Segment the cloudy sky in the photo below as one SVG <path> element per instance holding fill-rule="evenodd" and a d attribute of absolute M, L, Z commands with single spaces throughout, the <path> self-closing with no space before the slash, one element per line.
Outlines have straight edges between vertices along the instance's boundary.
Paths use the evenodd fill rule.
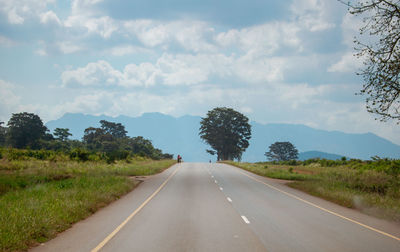
<path fill-rule="evenodd" d="M 363 64 L 353 56 L 353 38 L 360 24 L 360 20 L 347 14 L 347 8 L 334 0 L 203 0 L 199 1 L 177 0 L 148 0 L 144 1 L 102 0 L 0 0 L 0 121 L 8 121 L 12 113 L 26 111 L 39 114 L 45 122 L 60 117 L 66 112 L 76 113 L 138 116 L 145 112 L 160 112 L 175 116 L 181 116 L 187 114 L 204 116 L 208 110 L 218 106 L 229 106 L 247 115 L 251 120 L 263 123 L 277 122 L 303 124 L 320 129 L 362 133 L 372 132 L 400 144 L 400 127 L 391 122 L 383 123 L 375 121 L 373 116 L 366 112 L 363 97 L 354 95 L 362 87 L 362 80 L 354 74 Z"/>

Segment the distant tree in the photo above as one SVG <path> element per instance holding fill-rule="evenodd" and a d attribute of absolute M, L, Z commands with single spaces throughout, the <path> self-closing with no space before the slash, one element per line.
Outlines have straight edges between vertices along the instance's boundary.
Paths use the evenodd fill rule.
<path fill-rule="evenodd" d="M 112 136 L 110 134 L 106 135 L 104 130 L 100 128 L 89 127 L 84 130 L 83 142 L 87 145 L 88 149 L 93 150 L 101 150 L 102 148 L 102 144 L 103 142 L 108 140 L 112 140 Z"/>
<path fill-rule="evenodd" d="M 122 138 L 126 137 L 127 131 L 126 131 L 124 126 L 120 123 L 116 123 L 107 121 L 106 120 L 102 120 L 100 121 L 101 125 L 101 128 L 104 132 L 106 134 L 110 134 L 112 137 L 117 138 Z"/>
<path fill-rule="evenodd" d="M 68 128 L 56 128 L 54 131 L 54 136 L 56 136 L 58 140 L 63 141 L 61 142 L 67 141 L 69 136 L 72 136 L 72 134 L 70 133 Z"/>
<path fill-rule="evenodd" d="M 213 154 L 217 154 L 217 160 L 227 160 L 240 159 L 242 154 L 249 145 L 249 140 L 251 137 L 251 127 L 248 122 L 249 120 L 246 116 L 230 108 L 223 107 L 219 107 L 207 112 L 207 117 L 201 119 L 199 136 L 207 143 L 208 143 L 213 150 L 207 150 L 208 153 Z"/>
<path fill-rule="evenodd" d="M 269 160 L 274 161 L 283 161 L 294 160 L 298 158 L 298 151 L 292 143 L 288 142 L 275 142 L 275 143 L 269 146 L 269 152 L 266 152 L 265 155 Z"/>
<path fill-rule="evenodd" d="M 363 17 L 364 26 L 360 30 L 360 36 L 355 39 L 356 48 L 358 56 L 364 59 L 364 67 L 358 74 L 364 78 L 364 84 L 360 94 L 366 95 L 366 106 L 368 111 L 377 115 L 377 119 L 384 121 L 390 119 L 394 119 L 400 122 L 400 1 L 396 0 L 368 0 L 346 1 L 338 0 L 349 7 L 349 12 L 354 15 L 359 15 Z"/>
<path fill-rule="evenodd" d="M 112 162 L 117 159 L 123 159 L 128 158 L 129 154 L 133 154 L 155 159 L 169 158 L 173 156 L 169 154 L 163 154 L 161 150 L 154 147 L 151 141 L 140 136 L 136 137 L 127 137 L 125 128 L 122 124 L 110 122 L 103 120 L 102 119 L 100 128 L 96 128 L 92 127 L 86 128 L 84 132 L 83 141 L 89 150 L 103 152 L 106 156 L 108 162 Z"/>
<path fill-rule="evenodd" d="M 17 148 L 24 148 L 29 147 L 33 149 L 36 149 L 40 147 L 40 139 L 45 138 L 47 129 L 43 124 L 43 123 L 39 116 L 32 113 L 22 112 L 24 113 L 20 113 L 12 114 L 11 118 L 8 122 L 8 140 L 11 146 Z"/>
<path fill-rule="evenodd" d="M 154 147 L 151 141 L 141 136 L 136 136 L 138 137 L 133 137 L 129 139 L 129 145 L 130 149 L 133 153 L 138 154 L 142 156 L 146 156 L 151 157 L 153 152 L 154 152 Z"/>
<path fill-rule="evenodd" d="M 4 146 L 6 141 L 6 128 L 2 126 L 5 123 L 0 121 L 0 146 Z"/>

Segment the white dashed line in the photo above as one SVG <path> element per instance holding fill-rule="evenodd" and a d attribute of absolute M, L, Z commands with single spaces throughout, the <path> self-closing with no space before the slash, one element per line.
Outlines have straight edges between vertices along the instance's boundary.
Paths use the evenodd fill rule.
<path fill-rule="evenodd" d="M 213 177 L 215 176 L 211 175 L 212 178 L 215 178 Z"/>
<path fill-rule="evenodd" d="M 215 181 L 216 185 L 218 182 L 216 179 Z"/>
<path fill-rule="evenodd" d="M 222 191 L 224 189 L 221 187 L 218 188 Z"/>
<path fill-rule="evenodd" d="M 241 216 L 244 221 L 246 224 L 250 224 L 250 221 L 245 217 L 247 216 L 242 216 L 244 215 Z"/>
<path fill-rule="evenodd" d="M 232 199 L 229 197 L 227 197 L 227 200 L 230 202 L 232 202 Z"/>

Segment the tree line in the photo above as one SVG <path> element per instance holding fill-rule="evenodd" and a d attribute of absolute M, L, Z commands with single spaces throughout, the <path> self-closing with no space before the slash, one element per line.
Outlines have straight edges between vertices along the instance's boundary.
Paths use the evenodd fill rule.
<path fill-rule="evenodd" d="M 72 140 L 68 138 L 72 135 L 67 128 L 56 128 L 51 135 L 49 130 L 38 115 L 31 113 L 24 112 L 20 113 L 14 113 L 6 125 L 0 121 L 0 147 L 10 147 L 20 149 L 28 149 L 37 150 L 41 149 L 68 152 L 80 159 L 84 160 L 91 153 L 101 153 L 103 157 L 109 161 L 120 159 L 125 159 L 130 156 L 134 155 L 156 159 L 173 159 L 173 154 L 164 153 L 159 149 L 155 148 L 150 140 L 146 139 L 142 136 L 132 137 L 127 136 L 127 132 L 123 124 L 101 120 L 99 128 L 91 127 L 85 129 L 82 140 Z"/>

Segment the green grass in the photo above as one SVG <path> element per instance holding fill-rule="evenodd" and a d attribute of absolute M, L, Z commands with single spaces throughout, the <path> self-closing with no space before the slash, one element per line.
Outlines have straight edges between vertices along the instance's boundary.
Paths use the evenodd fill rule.
<path fill-rule="evenodd" d="M 397 222 L 400 222 L 400 174 L 393 171 L 393 166 L 384 167 L 376 161 L 379 165 L 370 162 L 360 163 L 356 166 L 349 164 L 345 164 L 338 166 L 324 167 L 317 163 L 312 163 L 300 166 L 279 165 L 268 163 L 247 163 L 231 162 L 224 162 L 249 171 L 259 175 L 279 179 L 292 180 L 287 186 L 304 191 L 312 195 L 320 197 L 344 206 L 360 210 L 360 211 L 373 216 Z"/>
<path fill-rule="evenodd" d="M 250 163 L 242 163 L 230 161 L 226 161 L 222 162 L 225 163 L 241 168 L 259 175 L 278 179 L 295 180 L 305 180 L 310 179 L 310 176 L 306 174 L 301 174 L 291 171 L 287 166 L 287 168 L 283 166 L 277 165 L 273 165 Z"/>
<path fill-rule="evenodd" d="M 139 183 L 129 176 L 150 175 L 160 172 L 174 164 L 175 160 L 163 160 L 159 161 L 145 160 L 138 160 L 120 161 L 113 164 L 108 164 L 104 162 L 47 161 L 35 160 L 28 160 L 8 161 L 3 158 L 0 162 L 0 251 L 15 251 L 26 250 L 30 247 L 54 237 L 58 233 L 67 229 L 74 223 L 89 216 L 97 210 L 130 191 Z"/>

